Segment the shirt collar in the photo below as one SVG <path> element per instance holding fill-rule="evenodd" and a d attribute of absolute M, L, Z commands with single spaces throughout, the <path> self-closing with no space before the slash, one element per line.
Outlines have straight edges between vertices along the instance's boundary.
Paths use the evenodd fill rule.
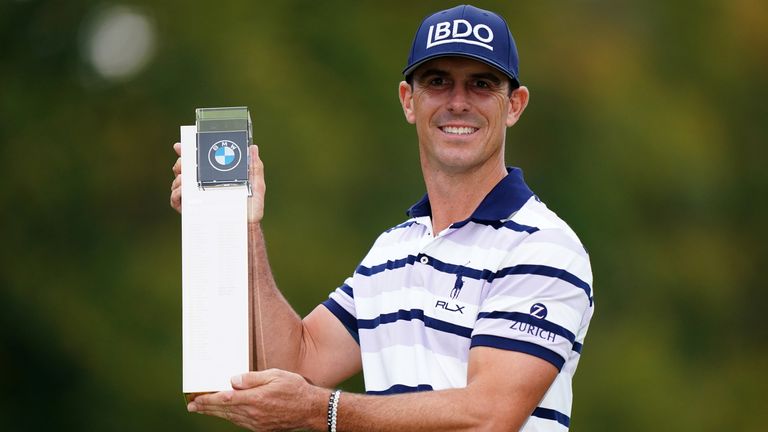
<path fill-rule="evenodd" d="M 470 220 L 491 221 L 498 221 L 506 219 L 521 208 L 534 194 L 525 183 L 522 170 L 514 167 L 507 167 L 508 174 L 489 192 L 469 218 L 464 223 Z M 413 217 L 431 216 L 431 207 L 427 193 L 419 201 L 407 210 L 407 216 Z"/>

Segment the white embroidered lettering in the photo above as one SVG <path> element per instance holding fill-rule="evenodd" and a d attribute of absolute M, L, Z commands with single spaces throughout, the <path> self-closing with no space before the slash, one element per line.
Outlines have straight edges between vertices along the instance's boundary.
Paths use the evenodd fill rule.
<path fill-rule="evenodd" d="M 480 46 L 493 51 L 493 46 L 489 44 L 494 40 L 494 33 L 489 26 L 484 24 L 480 24 L 473 26 L 469 21 L 462 19 L 457 19 L 452 21 L 441 22 L 429 27 L 427 38 L 426 47 L 428 49 L 435 46 L 450 43 L 462 43 Z"/>

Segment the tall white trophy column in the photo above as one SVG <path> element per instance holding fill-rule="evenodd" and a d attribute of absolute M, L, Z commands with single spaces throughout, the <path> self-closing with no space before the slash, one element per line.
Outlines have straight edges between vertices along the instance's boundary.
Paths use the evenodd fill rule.
<path fill-rule="evenodd" d="M 247 107 L 198 109 L 196 126 L 181 126 L 182 166 L 182 334 L 183 358 L 183 391 L 189 401 L 196 394 L 231 389 L 230 377 L 252 370 L 252 361 L 248 264 L 247 199 L 249 192 L 247 177 L 247 153 L 251 138 L 251 125 Z"/>

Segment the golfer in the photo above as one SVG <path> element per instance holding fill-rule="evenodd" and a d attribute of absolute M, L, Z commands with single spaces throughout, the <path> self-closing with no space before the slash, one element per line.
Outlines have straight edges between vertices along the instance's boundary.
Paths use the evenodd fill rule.
<path fill-rule="evenodd" d="M 519 121 L 529 101 L 529 90 L 520 83 L 516 45 L 504 19 L 492 12 L 464 5 L 435 13 L 425 19 L 417 30 L 398 92 L 406 122 L 415 125 L 426 195 L 407 210 L 407 218 L 381 234 L 353 273 L 303 320 L 282 297 L 272 277 L 260 225 L 264 213 L 265 187 L 262 162 L 255 146 L 250 149 L 250 169 L 253 194 L 248 225 L 258 240 L 252 245 L 263 315 L 258 363 L 265 369 L 232 377 L 233 390 L 199 396 L 188 407 L 189 411 L 221 417 L 250 430 L 308 429 L 322 431 L 440 431 L 478 430 L 567 431 L 571 422 L 572 382 L 594 307 L 589 256 L 573 231 L 530 190 L 519 168 L 505 166 L 505 131 Z M 333 387 L 362 369 L 367 394 L 341 392 Z M 181 211 L 180 163 L 175 164 L 170 205 Z"/>

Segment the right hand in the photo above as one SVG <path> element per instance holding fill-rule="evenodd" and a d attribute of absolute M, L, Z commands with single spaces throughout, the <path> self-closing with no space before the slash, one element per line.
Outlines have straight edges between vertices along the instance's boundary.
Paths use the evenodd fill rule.
<path fill-rule="evenodd" d="M 264 167 L 258 153 L 258 147 L 252 144 L 249 148 L 249 181 L 251 185 L 252 192 L 252 196 L 248 198 L 248 223 L 260 223 L 263 217 L 265 192 L 266 188 L 264 178 Z M 173 165 L 172 170 L 175 176 L 171 185 L 170 206 L 181 214 L 181 203 L 182 193 L 181 184 L 182 180 L 181 173 L 182 168 L 181 161 L 181 143 L 174 143 L 173 148 L 179 157 Z"/>
<path fill-rule="evenodd" d="M 170 204 L 177 212 L 181 213 L 181 143 L 176 142 L 172 147 L 179 156 L 172 168 L 172 170 L 175 175 L 174 179 L 172 182 L 171 187 Z"/>

